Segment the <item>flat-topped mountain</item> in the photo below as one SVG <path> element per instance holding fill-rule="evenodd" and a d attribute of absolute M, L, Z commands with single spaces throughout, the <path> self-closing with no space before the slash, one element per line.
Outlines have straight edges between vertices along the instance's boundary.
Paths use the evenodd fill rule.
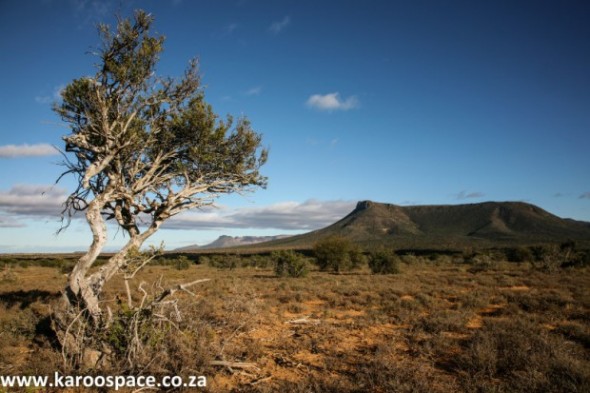
<path fill-rule="evenodd" d="M 453 205 L 402 206 L 362 200 L 350 214 L 328 227 L 312 232 L 258 245 L 273 248 L 310 248 L 319 239 L 333 235 L 342 236 L 366 245 L 384 245 L 398 248 L 433 249 L 456 249 L 464 247 L 486 247 L 534 244 L 548 242 L 561 242 L 571 240 L 590 246 L 590 223 L 560 218 L 534 205 L 522 202 L 488 202 L 471 204 Z"/>

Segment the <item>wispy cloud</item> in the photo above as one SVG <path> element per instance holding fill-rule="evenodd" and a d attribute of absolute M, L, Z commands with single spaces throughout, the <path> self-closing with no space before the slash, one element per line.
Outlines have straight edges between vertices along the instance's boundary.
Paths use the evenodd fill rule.
<path fill-rule="evenodd" d="M 95 24 L 98 22 L 102 22 L 110 14 L 112 3 L 107 1 L 97 0 L 70 0 L 70 4 L 74 7 L 74 14 L 78 22 L 78 28 L 81 29 L 89 25 Z"/>
<path fill-rule="evenodd" d="M 47 144 L 34 144 L 32 145 L 25 144 L 21 145 L 8 145 L 0 146 L 0 158 L 32 157 L 37 156 L 47 156 L 58 155 L 59 153 L 57 149 L 51 145 Z"/>
<path fill-rule="evenodd" d="M 309 137 L 305 139 L 305 144 L 311 146 L 325 148 L 323 147 L 334 148 L 340 143 L 340 138 L 325 139 L 321 139 L 310 137 Z"/>
<path fill-rule="evenodd" d="M 291 21 L 290 17 L 289 16 L 285 16 L 282 20 L 273 22 L 269 27 L 269 31 L 274 34 L 278 34 L 283 31 L 286 27 L 290 25 Z"/>
<path fill-rule="evenodd" d="M 304 202 L 284 202 L 262 207 L 235 209 L 210 210 L 205 212 L 187 213 L 173 218 L 164 224 L 163 229 L 243 228 L 262 229 L 295 230 L 314 230 L 331 224 L 342 218 L 353 210 L 356 202 L 348 201 L 330 201 L 308 200 Z"/>
<path fill-rule="evenodd" d="M 469 192 L 464 190 L 454 195 L 455 196 L 457 200 L 474 199 L 480 198 L 484 196 L 485 196 L 485 194 L 481 192 Z"/>
<path fill-rule="evenodd" d="M 18 216 L 52 217 L 56 218 L 60 216 L 62 205 L 67 197 L 66 191 L 64 189 L 46 185 L 17 184 L 7 191 L 0 191 L 0 212 L 5 214 L 5 218 L 10 216 L 13 222 L 18 222 Z"/>
<path fill-rule="evenodd" d="M 25 225 L 19 222 L 13 218 L 11 217 L 0 216 L 0 228 L 13 228 L 24 227 Z"/>
<path fill-rule="evenodd" d="M 262 91 L 262 87 L 260 86 L 257 86 L 253 87 L 244 92 L 245 95 L 249 96 L 253 96 L 260 95 Z"/>
<path fill-rule="evenodd" d="M 219 39 L 225 38 L 230 36 L 238 29 L 239 25 L 236 23 L 230 23 L 225 25 L 220 29 L 214 33 L 213 32 L 213 37 Z"/>
<path fill-rule="evenodd" d="M 586 192 L 582 193 L 579 197 L 579 199 L 590 199 L 590 192 Z"/>
<path fill-rule="evenodd" d="M 38 95 L 40 96 L 35 96 L 34 101 L 40 104 L 49 104 L 53 102 L 54 101 L 52 97 L 50 96 L 44 96 Z"/>
<path fill-rule="evenodd" d="M 64 85 L 59 85 L 54 88 L 52 95 L 41 95 L 35 96 L 34 101 L 40 104 L 50 104 L 54 102 L 59 101 L 61 98 L 61 93 L 65 87 Z"/>
<path fill-rule="evenodd" d="M 338 110 L 345 111 L 357 108 L 360 106 L 360 103 L 356 96 L 349 96 L 348 98 L 344 99 L 341 98 L 338 92 L 333 93 L 329 93 L 324 95 L 319 94 L 315 94 L 309 97 L 306 103 L 308 107 L 323 111 L 334 111 Z"/>
<path fill-rule="evenodd" d="M 95 14 L 99 16 L 105 16 L 108 12 L 108 2 L 103 1 L 99 0 L 70 0 L 70 1 L 78 12 L 90 12 Z"/>

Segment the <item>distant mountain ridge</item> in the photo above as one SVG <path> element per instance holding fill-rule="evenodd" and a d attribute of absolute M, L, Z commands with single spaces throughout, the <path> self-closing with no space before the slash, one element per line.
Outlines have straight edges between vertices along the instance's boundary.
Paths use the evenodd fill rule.
<path fill-rule="evenodd" d="M 234 247 L 254 244 L 287 238 L 290 235 L 264 236 L 231 236 L 223 235 L 211 243 L 202 246 L 192 245 L 176 249 L 173 251 L 188 251 L 200 249 L 217 249 Z"/>
<path fill-rule="evenodd" d="M 405 206 L 367 201 L 358 202 L 355 209 L 344 218 L 325 228 L 308 233 L 257 245 L 261 247 L 276 248 L 311 248 L 318 239 L 336 235 L 345 237 L 362 244 L 377 246 L 381 245 L 409 249 L 460 249 L 464 247 L 486 247 L 526 245 L 550 242 L 560 242 L 572 240 L 590 247 L 590 223 L 557 217 L 535 205 L 523 202 L 489 202 L 455 205 L 437 205 Z"/>

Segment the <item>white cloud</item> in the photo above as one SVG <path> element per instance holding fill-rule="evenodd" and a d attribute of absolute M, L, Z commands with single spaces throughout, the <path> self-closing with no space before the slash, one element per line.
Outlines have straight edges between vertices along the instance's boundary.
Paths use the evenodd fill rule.
<path fill-rule="evenodd" d="M 51 145 L 47 144 L 36 144 L 32 145 L 25 144 L 21 145 L 8 145 L 0 146 L 0 158 L 30 157 L 39 156 L 47 156 L 58 155 L 59 153 L 57 149 Z"/>
<path fill-rule="evenodd" d="M 252 208 L 209 210 L 205 212 L 190 212 L 173 218 L 164 224 L 164 229 L 244 228 L 290 230 L 315 230 L 329 225 L 341 219 L 354 209 L 356 202 L 348 201 L 321 201 L 312 199 L 301 203 L 291 201 L 273 204 L 269 206 Z"/>
<path fill-rule="evenodd" d="M 0 228 L 13 228 L 24 227 L 25 225 L 19 222 L 13 218 L 11 217 L 0 216 Z"/>
<path fill-rule="evenodd" d="M 260 94 L 262 91 L 262 87 L 260 86 L 255 86 L 257 87 L 253 87 L 246 91 L 244 94 L 248 96 L 260 95 Z"/>
<path fill-rule="evenodd" d="M 57 101 L 61 100 L 61 93 L 65 87 L 64 85 L 59 85 L 55 87 L 52 95 L 41 95 L 37 96 L 34 98 L 37 103 L 42 104 L 50 104 Z"/>
<path fill-rule="evenodd" d="M 323 95 L 319 94 L 315 94 L 309 97 L 306 103 L 308 107 L 324 111 L 330 111 L 341 110 L 345 111 L 357 108 L 360 106 L 360 103 L 356 96 L 351 96 L 343 100 L 340 96 L 338 92 Z"/>
<path fill-rule="evenodd" d="M 225 207 L 215 208 L 208 207 L 198 211 L 190 211 L 174 217 L 164 223 L 162 229 L 177 230 L 232 229 L 254 229 L 297 230 L 310 231 L 330 225 L 346 216 L 354 209 L 356 202 L 339 200 L 333 201 L 323 201 L 313 199 L 303 202 L 287 201 L 266 206 L 230 209 Z M 8 190 L 0 190 L 0 227 L 13 227 L 26 226 L 22 220 L 34 218 L 59 218 L 65 201 L 67 197 L 67 190 L 48 185 L 17 184 Z"/>
<path fill-rule="evenodd" d="M 278 34 L 288 26 L 290 25 L 291 21 L 289 16 L 285 16 L 282 20 L 273 22 L 270 26 L 268 30 L 274 34 Z"/>
<path fill-rule="evenodd" d="M 53 100 L 51 96 L 35 96 L 35 102 L 39 103 L 40 104 L 49 104 L 53 102 Z"/>
<path fill-rule="evenodd" d="M 454 195 L 458 200 L 471 199 L 476 199 L 485 196 L 485 194 L 481 192 L 468 192 L 464 190 Z"/>
<path fill-rule="evenodd" d="M 324 147 L 333 148 L 337 146 L 340 142 L 339 138 L 326 139 L 308 138 L 310 137 L 306 138 L 305 143 L 310 146 L 319 147 Z"/>
<path fill-rule="evenodd" d="M 67 197 L 66 191 L 64 189 L 46 185 L 17 184 L 7 191 L 0 191 L 0 212 L 10 216 L 14 221 L 20 216 L 55 217 L 59 217 L 62 209 L 62 205 L 65 201 Z"/>

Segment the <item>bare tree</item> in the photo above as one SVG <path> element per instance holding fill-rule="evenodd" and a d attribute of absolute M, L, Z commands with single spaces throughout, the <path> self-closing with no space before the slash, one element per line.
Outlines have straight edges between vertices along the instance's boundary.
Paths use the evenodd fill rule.
<path fill-rule="evenodd" d="M 136 11 L 134 18 L 119 20 L 115 32 L 106 25 L 98 25 L 102 43 L 96 54 L 99 59 L 95 75 L 73 80 L 62 92 L 62 102 L 54 108 L 72 131 L 64 137 L 67 170 L 60 176 L 73 175 L 77 180 L 77 187 L 68 197 L 64 208 L 65 227 L 75 212 L 84 212 L 93 237 L 87 252 L 80 258 L 69 276 L 64 298 L 66 311 L 84 310 L 84 316 L 96 329 L 108 323 L 99 301 L 105 284 L 117 273 L 127 268 L 130 254 L 137 252 L 145 241 L 158 230 L 164 221 L 185 210 L 211 205 L 220 194 L 248 191 L 266 185 L 266 179 L 258 171 L 267 159 L 267 151 L 261 147 L 261 135 L 252 130 L 249 122 L 244 118 L 235 121 L 230 117 L 222 121 L 206 102 L 201 88 L 196 61 L 192 60 L 182 79 L 162 78 L 154 73 L 165 38 L 149 35 L 153 17 L 142 11 Z M 105 244 L 107 235 L 106 223 L 113 219 L 128 237 L 127 243 L 99 269 L 90 271 Z"/>

